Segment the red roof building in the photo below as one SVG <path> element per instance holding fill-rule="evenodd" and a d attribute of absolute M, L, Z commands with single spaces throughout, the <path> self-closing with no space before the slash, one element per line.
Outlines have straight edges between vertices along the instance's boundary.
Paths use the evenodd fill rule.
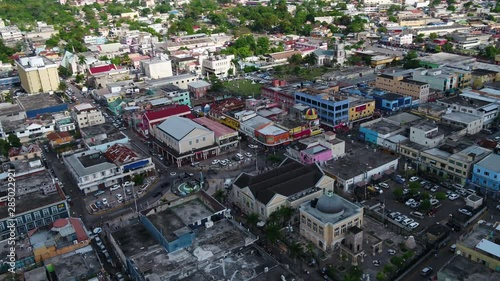
<path fill-rule="evenodd" d="M 173 107 L 164 107 L 159 110 L 146 112 L 143 116 L 143 119 L 139 127 L 139 129 L 144 136 L 149 136 L 153 131 L 153 127 L 169 118 L 173 116 L 185 117 L 191 114 L 191 111 L 188 105 L 177 105 Z"/>
<path fill-rule="evenodd" d="M 93 75 L 100 73 L 109 72 L 109 71 L 118 69 L 116 65 L 112 64 L 108 64 L 110 65 L 105 65 L 94 67 L 89 68 L 89 72 L 92 76 Z"/>
<path fill-rule="evenodd" d="M 61 234 L 67 233 L 67 231 L 63 231 L 66 228 L 71 227 L 73 228 L 77 238 L 78 242 L 81 242 L 89 239 L 82 222 L 80 219 L 74 218 L 60 218 L 62 219 L 58 219 L 53 223 L 53 227 L 52 230 L 54 231 L 61 232 L 61 231 L 65 232 Z"/>
<path fill-rule="evenodd" d="M 105 153 L 106 158 L 110 161 L 119 166 L 140 159 L 139 155 L 133 150 L 129 147 L 125 145 L 120 143 L 116 143 L 108 149 Z"/>

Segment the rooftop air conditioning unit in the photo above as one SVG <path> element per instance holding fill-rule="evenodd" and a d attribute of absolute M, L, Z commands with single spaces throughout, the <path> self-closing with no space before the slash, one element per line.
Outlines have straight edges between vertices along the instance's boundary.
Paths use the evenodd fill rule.
<path fill-rule="evenodd" d="M 214 224 L 213 221 L 209 221 L 205 223 L 205 227 L 207 228 L 211 228 Z"/>

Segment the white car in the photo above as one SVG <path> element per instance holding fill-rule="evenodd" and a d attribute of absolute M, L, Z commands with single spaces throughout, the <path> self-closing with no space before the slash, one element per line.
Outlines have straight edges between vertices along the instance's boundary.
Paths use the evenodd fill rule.
<path fill-rule="evenodd" d="M 430 190 L 431 192 L 435 192 L 440 188 L 438 187 L 440 186 L 437 185 L 433 186 Z"/>
<path fill-rule="evenodd" d="M 246 152 L 245 155 L 250 158 L 252 157 L 252 154 L 248 152 Z"/>
<path fill-rule="evenodd" d="M 419 178 L 415 176 L 414 176 L 410 178 L 409 181 L 410 182 L 414 182 L 419 180 Z"/>
<path fill-rule="evenodd" d="M 127 182 L 123 183 L 124 188 L 125 187 L 129 186 L 133 186 L 134 184 L 134 183 L 130 181 L 125 181 Z"/>
<path fill-rule="evenodd" d="M 417 222 L 413 222 L 409 224 L 408 227 L 412 229 L 414 229 L 418 227 L 419 225 L 419 223 Z"/>
<path fill-rule="evenodd" d="M 119 202 L 122 201 L 123 201 L 123 196 L 121 194 L 117 194 L 116 197 Z"/>
<path fill-rule="evenodd" d="M 378 184 L 381 188 L 388 189 L 389 187 L 390 186 L 386 183 L 383 182 Z"/>
<path fill-rule="evenodd" d="M 249 144 L 248 147 L 254 149 L 258 148 L 258 145 Z"/>
<path fill-rule="evenodd" d="M 411 198 L 412 199 L 408 199 L 410 200 L 406 201 L 405 205 L 408 206 L 412 206 L 410 205 L 416 202 L 415 200 Z"/>
<path fill-rule="evenodd" d="M 107 198 L 103 198 L 102 201 L 102 202 L 104 205 L 108 205 L 108 203 Z"/>
<path fill-rule="evenodd" d="M 407 226 L 413 222 L 414 222 L 414 220 L 409 218 L 408 218 L 404 220 L 400 223 L 404 226 Z"/>
<path fill-rule="evenodd" d="M 472 216 L 473 214 L 468 210 L 464 208 L 462 208 L 458 210 L 459 212 L 468 216 Z"/>
<path fill-rule="evenodd" d="M 216 159 L 212 161 L 211 164 L 214 165 L 219 164 L 219 160 Z"/>
<path fill-rule="evenodd" d="M 121 186 L 117 184 L 113 185 L 111 188 L 110 186 L 110 191 L 113 191 L 118 189 L 122 187 Z"/>
<path fill-rule="evenodd" d="M 453 201 L 454 200 L 458 199 L 459 197 L 459 195 L 454 193 L 451 193 L 448 197 L 448 199 Z"/>
<path fill-rule="evenodd" d="M 396 253 L 396 251 L 392 249 L 388 249 L 388 253 L 391 255 L 395 255 Z"/>
<path fill-rule="evenodd" d="M 439 204 L 439 200 L 432 198 L 434 199 L 430 199 L 430 202 L 432 206 L 438 205 Z"/>

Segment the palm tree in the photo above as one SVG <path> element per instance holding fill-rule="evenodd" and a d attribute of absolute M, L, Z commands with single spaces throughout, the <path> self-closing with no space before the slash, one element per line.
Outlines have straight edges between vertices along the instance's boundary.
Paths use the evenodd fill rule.
<path fill-rule="evenodd" d="M 265 230 L 265 235 L 267 239 L 267 241 L 271 244 L 273 244 L 279 240 L 282 236 L 281 229 L 279 225 L 272 223 L 274 224 L 268 224 L 268 225 Z"/>
<path fill-rule="evenodd" d="M 85 71 L 86 69 L 87 64 L 87 60 L 85 56 L 81 55 L 79 55 L 78 58 L 78 63 L 79 71 L 80 73 Z"/>
<path fill-rule="evenodd" d="M 281 218 L 282 223 L 285 224 L 289 222 L 289 221 L 292 217 L 295 212 L 295 211 L 293 208 L 284 206 L 278 209 L 279 214 Z"/>
<path fill-rule="evenodd" d="M 246 220 L 248 224 L 249 224 L 251 228 L 254 228 L 257 224 L 259 221 L 259 215 L 257 213 L 253 212 L 246 216 Z"/>
<path fill-rule="evenodd" d="M 227 195 L 225 191 L 226 190 L 221 189 L 217 189 L 214 194 L 213 197 L 218 201 L 221 203 L 223 203 L 224 202 L 226 197 L 227 197 Z"/>
<path fill-rule="evenodd" d="M 295 264 L 296 262 L 296 258 L 301 256 L 303 253 L 303 249 L 302 245 L 296 242 L 293 242 L 288 248 L 290 257 L 292 257 L 294 261 Z"/>

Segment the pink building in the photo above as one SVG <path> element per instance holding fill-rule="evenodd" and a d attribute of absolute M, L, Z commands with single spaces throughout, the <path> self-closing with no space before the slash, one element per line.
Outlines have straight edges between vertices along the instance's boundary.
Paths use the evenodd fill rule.
<path fill-rule="evenodd" d="M 322 163 L 332 159 L 333 155 L 331 149 L 321 145 L 317 145 L 308 148 L 302 151 L 300 151 L 300 161 L 305 164 L 320 163 Z"/>

